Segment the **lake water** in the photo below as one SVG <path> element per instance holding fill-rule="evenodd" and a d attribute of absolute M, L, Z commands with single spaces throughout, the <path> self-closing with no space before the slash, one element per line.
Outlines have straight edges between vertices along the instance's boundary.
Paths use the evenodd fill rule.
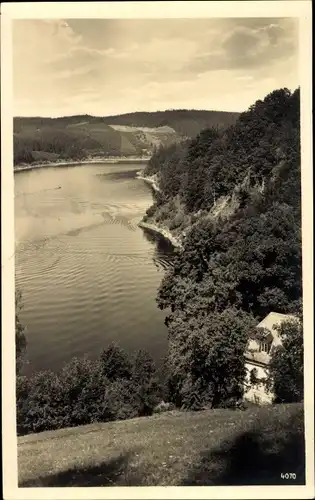
<path fill-rule="evenodd" d="M 129 352 L 141 348 L 147 349 L 157 361 L 165 354 L 167 343 L 167 330 L 164 324 L 165 313 L 158 309 L 155 300 L 157 290 L 166 269 L 172 262 L 172 247 L 166 242 L 146 234 L 137 225 L 152 202 L 151 188 L 135 175 L 143 167 L 138 164 L 92 164 L 86 165 L 39 169 L 15 173 L 15 184 L 16 286 L 22 293 L 23 310 L 20 318 L 27 327 L 28 357 L 27 374 L 42 369 L 59 370 L 71 357 L 86 355 L 95 359 L 104 347 L 114 340 Z"/>

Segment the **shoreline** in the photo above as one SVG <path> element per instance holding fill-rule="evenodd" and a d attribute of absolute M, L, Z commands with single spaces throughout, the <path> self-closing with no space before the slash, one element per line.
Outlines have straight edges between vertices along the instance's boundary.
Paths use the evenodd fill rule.
<path fill-rule="evenodd" d="M 157 182 L 157 180 L 155 176 L 145 176 L 143 175 L 143 171 L 139 171 L 138 173 L 137 171 L 136 177 L 143 180 L 145 182 L 151 186 L 154 192 L 161 192 L 161 190 L 158 185 Z"/>
<path fill-rule="evenodd" d="M 151 232 L 158 234 L 170 242 L 173 247 L 182 250 L 183 246 L 179 238 L 174 236 L 170 230 L 166 228 L 161 227 L 156 224 L 150 223 L 142 220 L 138 223 L 138 227 Z M 143 169 L 137 173 L 136 177 L 142 180 L 146 183 L 150 185 L 154 192 L 162 192 L 158 185 L 156 176 L 145 176 Z"/>
<path fill-rule="evenodd" d="M 103 158 L 98 158 L 82 160 L 68 160 L 70 161 L 63 160 L 55 162 L 50 162 L 34 164 L 20 164 L 13 167 L 14 173 L 21 171 L 31 170 L 48 167 L 57 167 L 72 166 L 90 164 L 113 164 L 130 163 L 134 162 L 139 163 L 144 163 L 149 161 L 150 157 L 105 157 Z"/>
<path fill-rule="evenodd" d="M 138 222 L 138 227 L 160 235 L 170 242 L 174 248 L 176 248 L 182 250 L 183 246 L 179 239 L 174 236 L 168 229 L 160 227 L 160 226 L 142 221 Z"/>
<path fill-rule="evenodd" d="M 144 163 L 149 161 L 149 157 L 145 158 L 117 157 L 106 157 L 104 158 L 96 158 L 88 160 L 75 161 L 75 160 L 42 163 L 34 165 L 34 164 L 15 166 L 13 170 L 13 173 L 43 168 L 72 166 L 88 164 L 116 164 L 138 162 Z M 139 227 L 160 235 L 170 242 L 174 248 L 182 249 L 183 247 L 179 238 L 174 236 L 169 229 L 161 227 L 155 224 L 144 222 L 142 219 L 138 224 Z M 157 182 L 156 176 L 143 176 L 143 170 L 137 171 L 136 177 L 141 180 L 150 185 L 154 192 L 161 192 Z"/>

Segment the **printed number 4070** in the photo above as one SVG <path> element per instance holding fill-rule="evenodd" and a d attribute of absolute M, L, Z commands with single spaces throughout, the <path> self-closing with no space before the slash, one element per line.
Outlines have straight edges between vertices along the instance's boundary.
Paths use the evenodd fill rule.
<path fill-rule="evenodd" d="M 296 473 L 283 473 L 282 471 L 281 475 L 281 479 L 285 479 L 286 480 L 291 479 L 295 480 L 296 478 Z"/>

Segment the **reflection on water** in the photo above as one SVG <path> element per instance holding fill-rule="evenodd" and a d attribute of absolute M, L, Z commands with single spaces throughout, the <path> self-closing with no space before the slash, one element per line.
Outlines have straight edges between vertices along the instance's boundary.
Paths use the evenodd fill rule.
<path fill-rule="evenodd" d="M 172 264 L 174 253 L 174 249 L 171 243 L 164 237 L 143 228 L 142 228 L 144 236 L 154 247 L 154 252 L 152 258 L 154 263 L 158 269 L 163 268 L 161 269 L 167 270 Z"/>
<path fill-rule="evenodd" d="M 15 175 L 16 286 L 22 291 L 24 306 L 21 319 L 27 326 L 29 365 L 26 372 L 42 369 L 58 369 L 73 356 L 87 355 L 91 357 L 97 357 L 101 349 L 114 340 L 130 351 L 141 348 L 148 349 L 158 360 L 166 351 L 167 333 L 164 323 L 165 314 L 157 308 L 155 298 L 164 271 L 171 264 L 173 248 L 165 239 L 157 239 L 136 226 L 152 202 L 151 190 L 144 182 L 135 177 L 140 165 L 95 165 L 42 169 L 22 172 Z"/>
<path fill-rule="evenodd" d="M 114 181 L 122 181 L 126 179 L 133 179 L 135 176 L 135 171 L 133 170 L 123 170 L 125 171 L 106 172 L 97 174 L 97 175 L 100 179 L 105 181 L 109 180 Z"/>

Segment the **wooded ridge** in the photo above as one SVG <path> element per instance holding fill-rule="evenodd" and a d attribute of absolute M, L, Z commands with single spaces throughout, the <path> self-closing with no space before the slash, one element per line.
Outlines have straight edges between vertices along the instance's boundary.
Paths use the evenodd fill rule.
<path fill-rule="evenodd" d="M 203 130 L 195 139 L 158 149 L 149 162 L 143 174 L 157 178 L 160 191 L 155 193 L 155 204 L 148 209 L 144 222 L 171 230 L 173 235 L 182 237 L 183 250 L 177 252 L 173 268 L 165 275 L 159 290 L 157 299 L 159 307 L 171 311 L 166 320 L 169 333 L 168 367 L 171 395 L 176 405 L 192 407 L 204 404 L 215 406 L 229 399 L 240 397 L 242 392 L 241 382 L 244 376 L 244 353 L 249 331 L 271 311 L 300 315 L 302 292 L 301 269 L 301 213 L 299 88 L 292 93 L 287 89 L 280 89 L 273 92 L 241 114 L 235 124 L 224 130 L 213 128 Z"/>
<path fill-rule="evenodd" d="M 173 143 L 179 142 L 188 137 L 192 138 L 198 134 L 201 129 L 214 125 L 222 128 L 234 123 L 239 113 L 192 110 L 171 110 L 167 111 L 130 113 L 123 115 L 104 117 L 96 117 L 88 115 L 81 115 L 55 118 L 35 117 L 14 117 L 14 164 L 31 163 L 40 161 L 79 160 L 96 156 L 150 156 L 155 148 L 161 145 L 167 146 Z"/>

